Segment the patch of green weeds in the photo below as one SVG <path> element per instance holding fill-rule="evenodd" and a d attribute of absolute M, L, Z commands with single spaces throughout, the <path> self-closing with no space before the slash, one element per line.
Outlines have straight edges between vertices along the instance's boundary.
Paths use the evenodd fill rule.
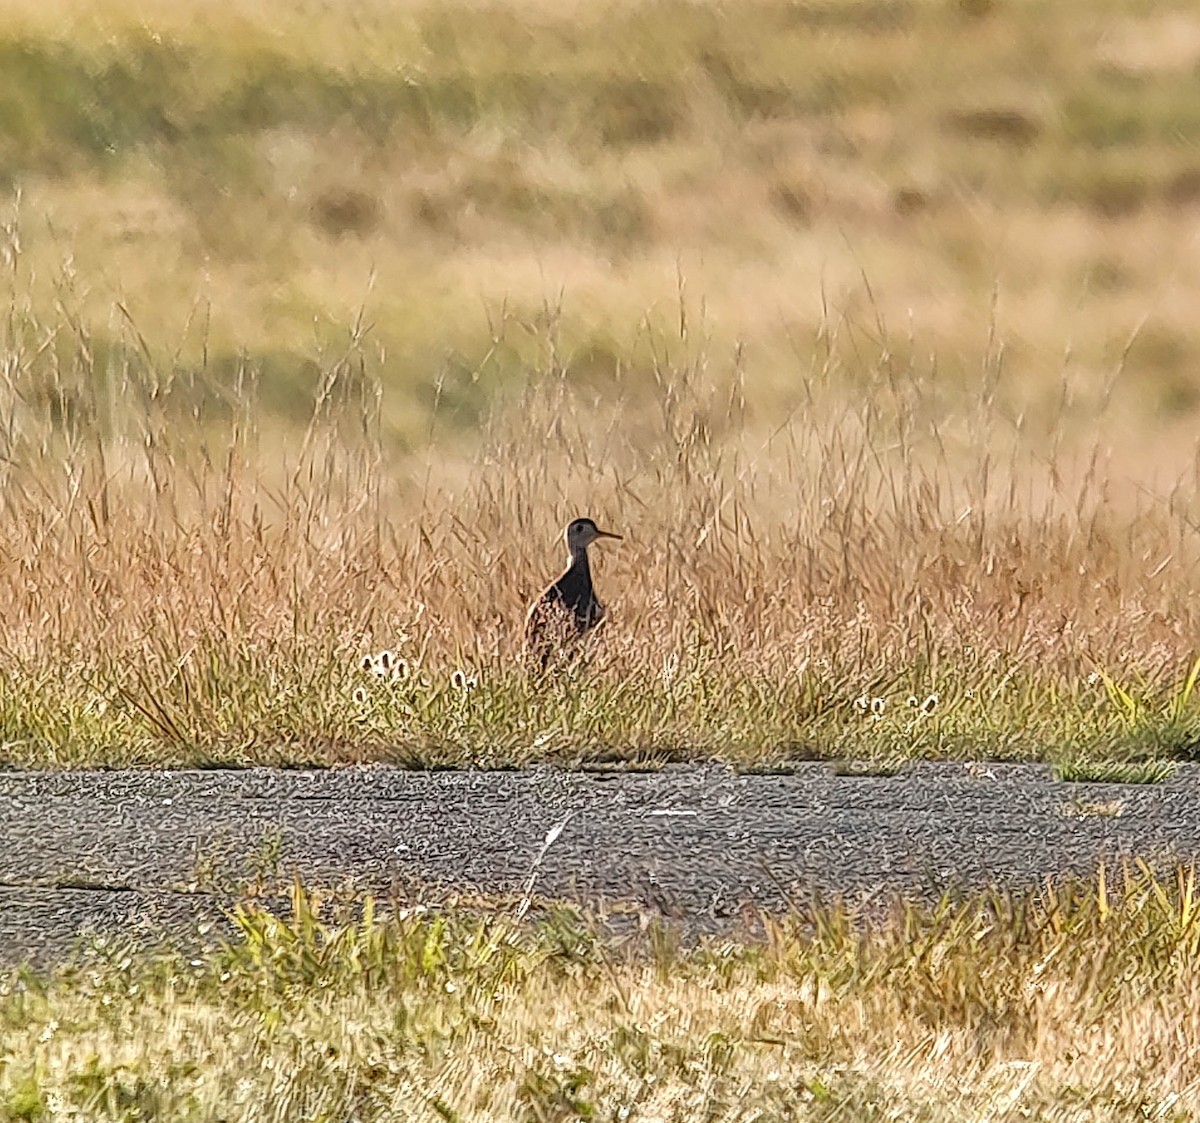
<path fill-rule="evenodd" d="M 1000 1091 L 1043 1119 L 1080 1102 L 1102 1123 L 1128 1118 L 1130 1104 L 1179 1103 L 1176 1081 L 1192 1076 L 1185 1056 L 1168 1084 L 1145 1053 L 1178 1038 L 1178 1012 L 1195 993 L 1200 909 L 1193 869 L 1157 876 L 1141 864 L 1114 875 L 1103 866 L 1089 879 L 1054 879 L 1027 893 L 948 894 L 922 903 L 895 898 L 860 909 L 845 903 L 799 904 L 787 916 L 764 918 L 765 939 L 715 938 L 684 942 L 650 923 L 643 938 L 613 937 L 580 913 L 547 925 L 494 910 L 384 908 L 371 898 L 339 904 L 298 884 L 281 914 L 248 902 L 234 913 L 236 933 L 223 947 L 187 960 L 169 950 L 65 965 L 49 976 L 0 972 L 0 1006 L 6 1052 L 0 1066 L 0 1112 L 6 1121 L 48 1119 L 52 1105 L 107 1118 L 250 1118 L 266 1099 L 322 1117 L 395 1118 L 395 1104 L 422 1103 L 441 1119 L 605 1119 L 670 1098 L 709 1118 L 752 1109 L 772 1118 L 872 1118 L 880 1112 L 939 1123 L 991 1110 Z M 1081 1064 L 1104 1086 L 1088 1092 L 1077 1085 Z M 912 1080 L 912 1057 L 920 1055 L 923 1080 Z"/>
<path fill-rule="evenodd" d="M 9 1086 L 0 1102 L 0 1119 L 14 1123 L 36 1123 L 48 1117 L 49 1111 L 35 1070 L 16 1068 L 10 1075 L 6 1074 Z"/>
<path fill-rule="evenodd" d="M 1164 782 L 1173 776 L 1176 766 L 1173 762 L 1160 760 L 1132 761 L 1077 760 L 1060 762 L 1054 765 L 1054 773 L 1057 779 L 1065 782 L 1082 783 L 1152 784 Z"/>
<path fill-rule="evenodd" d="M 1126 777 L 1121 782 L 1152 782 L 1170 774 L 1170 758 L 1186 758 L 1195 736 L 1194 666 L 1181 684 L 1131 690 L 1104 679 L 1094 687 L 1013 673 L 990 689 L 973 670 L 959 676 L 943 663 L 938 690 L 905 695 L 903 684 L 865 693 L 852 689 L 853 667 L 768 680 L 699 647 L 679 659 L 670 679 L 599 651 L 589 660 L 540 678 L 529 675 L 518 660 L 504 657 L 453 667 L 410 653 L 363 656 L 320 642 L 304 648 L 250 645 L 211 635 L 194 641 L 192 660 L 180 661 L 166 650 L 138 669 L 115 666 L 104 674 L 22 673 L 0 677 L 0 730 L 10 764 L 38 767 L 77 765 L 237 766 L 253 763 L 305 766 L 374 759 L 418 767 L 511 767 L 540 762 L 656 767 L 671 761 L 715 759 L 749 770 L 786 770 L 800 760 L 827 759 L 849 774 L 894 774 L 913 759 L 1045 760 L 1057 763 L 1063 777 Z"/>

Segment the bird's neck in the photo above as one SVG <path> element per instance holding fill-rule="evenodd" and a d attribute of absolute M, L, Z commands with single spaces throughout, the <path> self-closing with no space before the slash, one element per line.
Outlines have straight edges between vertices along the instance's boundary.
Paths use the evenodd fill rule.
<path fill-rule="evenodd" d="M 590 576 L 590 566 L 586 547 L 582 547 L 575 550 L 569 550 L 568 557 L 568 571 L 573 571 Z"/>

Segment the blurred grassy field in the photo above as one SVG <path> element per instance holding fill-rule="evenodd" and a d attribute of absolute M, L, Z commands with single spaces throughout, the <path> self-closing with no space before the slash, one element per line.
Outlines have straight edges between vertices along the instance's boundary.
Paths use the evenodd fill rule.
<path fill-rule="evenodd" d="M 1081 395 L 1107 383 L 1122 354 L 1138 421 L 1156 428 L 1189 421 L 1199 401 L 1193 313 L 1200 275 L 1194 240 L 1200 204 L 1200 22 L 1174 5 L 1139 2 L 756 0 L 736 7 L 666 0 L 602 4 L 256 3 L 5 3 L 0 41 L 0 181 L 21 189 L 24 276 L 33 301 L 52 308 L 68 261 L 74 311 L 98 343 L 118 349 L 128 343 L 111 310 L 121 300 L 160 364 L 200 365 L 219 383 L 244 357 L 261 372 L 269 406 L 286 417 L 305 419 L 315 388 L 314 357 L 364 311 L 379 352 L 390 429 L 411 441 L 424 439 L 433 382 L 443 378 L 442 418 L 469 430 L 525 367 L 533 347 L 514 337 L 495 350 L 488 318 L 535 319 L 561 301 L 560 358 L 574 377 L 610 394 L 620 365 L 644 372 L 643 320 L 672 327 L 681 273 L 720 355 L 745 346 L 748 399 L 763 414 L 794 403 L 817 341 L 830 341 L 847 381 L 885 344 L 894 361 L 929 361 L 973 393 L 990 332 L 1005 342 L 1007 375 L 1034 407 L 1067 367 Z"/>
<path fill-rule="evenodd" d="M 443 762 L 711 754 L 768 764 L 801 753 L 1039 756 L 1192 755 L 1200 733 L 1194 698 L 1200 397 L 1200 17 L 1163 3 L 1014 0 L 539 3 L 92 3 L 0 1 L 0 166 L 3 272 L 0 590 L 2 756 L 14 762 L 333 760 L 363 755 Z M 555 533 L 580 512 L 629 535 L 598 562 L 612 627 L 588 670 L 541 691 L 514 673 L 514 638 L 523 603 L 558 565 Z M 381 648 L 396 651 L 413 673 L 401 688 L 359 668 Z M 449 685 L 454 669 L 479 680 L 472 692 Z"/>

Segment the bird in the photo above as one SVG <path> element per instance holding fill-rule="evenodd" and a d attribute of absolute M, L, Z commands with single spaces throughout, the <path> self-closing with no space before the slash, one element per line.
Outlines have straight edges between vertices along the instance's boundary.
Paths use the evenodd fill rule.
<path fill-rule="evenodd" d="M 568 523 L 562 534 L 569 554 L 566 570 L 538 596 L 529 607 L 526 619 L 526 641 L 528 650 L 545 670 L 553 653 L 596 628 L 604 619 L 606 609 L 595 593 L 587 550 L 592 543 L 601 538 L 621 540 L 622 535 L 600 530 L 592 518 L 578 517 Z"/>

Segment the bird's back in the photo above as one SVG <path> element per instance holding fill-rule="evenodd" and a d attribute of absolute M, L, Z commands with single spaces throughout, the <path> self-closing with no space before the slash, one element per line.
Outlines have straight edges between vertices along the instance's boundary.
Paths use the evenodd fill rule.
<path fill-rule="evenodd" d="M 526 634 L 531 645 L 536 647 L 581 636 L 599 624 L 604 617 L 604 607 L 596 596 L 585 556 L 573 564 L 531 604 L 527 620 Z"/>

